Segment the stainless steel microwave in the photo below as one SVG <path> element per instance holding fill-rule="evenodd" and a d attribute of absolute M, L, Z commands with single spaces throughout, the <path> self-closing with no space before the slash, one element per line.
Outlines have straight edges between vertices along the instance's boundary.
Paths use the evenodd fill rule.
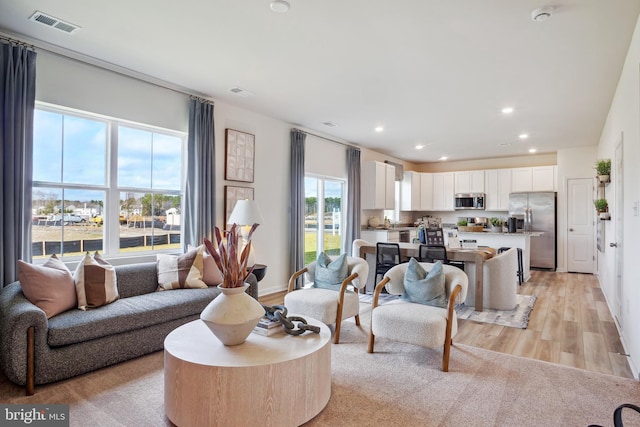
<path fill-rule="evenodd" d="M 485 210 L 485 193 L 456 193 L 454 196 L 454 206 L 455 210 L 468 210 L 466 209 Z"/>

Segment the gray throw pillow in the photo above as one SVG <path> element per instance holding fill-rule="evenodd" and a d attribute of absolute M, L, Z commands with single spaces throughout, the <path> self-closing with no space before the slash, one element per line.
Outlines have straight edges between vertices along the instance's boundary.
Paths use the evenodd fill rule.
<path fill-rule="evenodd" d="M 346 254 L 341 255 L 333 261 L 321 251 L 318 257 L 314 277 L 314 287 L 336 290 L 339 290 L 343 281 L 348 277 L 348 266 Z"/>
<path fill-rule="evenodd" d="M 413 258 L 411 258 L 404 277 L 404 292 L 400 299 L 405 301 L 439 307 L 446 308 L 447 304 L 444 269 L 440 261 L 436 262 L 431 270 L 427 273 L 421 265 Z"/>

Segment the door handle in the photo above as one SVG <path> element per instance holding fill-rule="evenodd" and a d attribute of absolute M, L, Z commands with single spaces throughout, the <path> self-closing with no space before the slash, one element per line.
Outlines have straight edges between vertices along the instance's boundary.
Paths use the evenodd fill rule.
<path fill-rule="evenodd" d="M 569 231 L 572 232 L 575 230 L 572 228 L 570 228 Z"/>
<path fill-rule="evenodd" d="M 612 242 L 612 243 L 609 244 L 610 247 L 617 247 L 617 243 Z"/>

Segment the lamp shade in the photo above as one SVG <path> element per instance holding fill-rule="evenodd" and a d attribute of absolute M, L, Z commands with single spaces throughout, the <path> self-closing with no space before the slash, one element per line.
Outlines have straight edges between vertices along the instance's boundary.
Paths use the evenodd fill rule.
<path fill-rule="evenodd" d="M 237 224 L 241 226 L 251 225 L 255 223 L 261 224 L 264 220 L 257 204 L 254 200 L 238 200 L 228 220 L 228 224 Z"/>

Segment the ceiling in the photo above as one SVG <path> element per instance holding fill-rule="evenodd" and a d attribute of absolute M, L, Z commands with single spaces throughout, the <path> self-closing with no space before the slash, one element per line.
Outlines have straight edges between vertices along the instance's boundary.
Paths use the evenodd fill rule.
<path fill-rule="evenodd" d="M 85 1 L 0 0 L 0 31 L 43 47 L 62 47 L 166 82 L 169 86 L 262 113 L 301 127 L 413 162 L 435 162 L 443 156 L 456 160 L 526 155 L 531 147 L 549 154 L 559 149 L 598 143 L 640 10 L 639 0 L 559 0 L 551 17 L 542 23 L 531 20 L 532 10 L 549 4 L 537 0 L 346 0 L 288 0 L 292 7 L 286 14 L 270 11 L 270 0 L 184 0 L 173 2 L 138 0 Z M 71 35 L 28 19 L 37 10 L 83 28 Z M 244 98 L 228 91 L 236 86 L 253 93 Z M 507 105 L 515 110 L 509 116 L 500 112 Z M 523 132 L 530 136 L 525 141 L 518 138 Z M 376 125 L 385 129 L 376 133 Z"/>

